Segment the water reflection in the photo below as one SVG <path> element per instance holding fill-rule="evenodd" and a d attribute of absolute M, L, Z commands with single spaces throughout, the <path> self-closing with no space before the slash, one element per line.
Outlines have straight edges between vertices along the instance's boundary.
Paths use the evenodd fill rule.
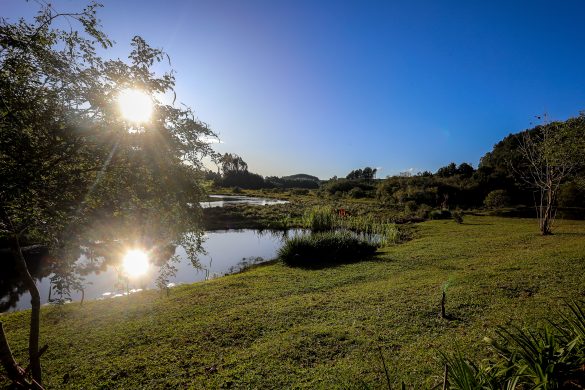
<path fill-rule="evenodd" d="M 244 196 L 230 195 L 209 195 L 209 198 L 213 199 L 212 201 L 204 202 L 200 202 L 201 208 L 206 208 L 223 207 L 227 205 L 245 204 L 261 206 L 274 205 L 279 204 L 283 204 L 288 203 L 287 201 L 275 199 L 261 198 Z"/>
<path fill-rule="evenodd" d="M 7 248 L 1 248 L 0 253 L 0 313 L 15 307 L 19 297 L 27 290 L 23 282 L 19 279 L 10 250 Z M 33 246 L 23 246 L 22 251 L 24 256 L 31 276 L 36 280 L 46 278 L 49 274 L 50 259 L 47 251 L 45 247 L 38 245 Z"/>
<path fill-rule="evenodd" d="M 249 266 L 273 259 L 287 234 L 300 234 L 296 229 L 288 232 L 246 229 L 206 232 L 203 247 L 206 253 L 199 256 L 201 268 L 196 270 L 190 262 L 183 247 L 177 247 L 175 251 L 176 262 L 172 263 L 176 270 L 176 275 L 170 278 L 168 287 L 210 279 L 231 273 L 239 272 Z M 138 278 L 127 278 L 119 267 L 109 266 L 104 269 L 84 275 L 85 283 L 83 291 L 71 291 L 71 298 L 76 301 L 81 300 L 83 295 L 85 299 L 109 299 L 121 297 L 147 289 L 156 287 L 156 278 L 159 270 L 158 266 L 151 267 L 146 274 Z M 16 273 L 13 269 L 0 269 L 2 277 L 0 281 L 1 311 L 26 309 L 30 307 L 30 296 L 16 278 Z M 42 303 L 48 303 L 50 296 L 51 285 L 47 269 L 43 264 L 48 264 L 48 260 L 43 258 L 43 252 L 29 252 L 31 271 L 37 280 Z M 82 255 L 78 261 L 83 264 L 86 260 Z M 2 260 L 1 264 L 5 266 L 10 263 Z"/>

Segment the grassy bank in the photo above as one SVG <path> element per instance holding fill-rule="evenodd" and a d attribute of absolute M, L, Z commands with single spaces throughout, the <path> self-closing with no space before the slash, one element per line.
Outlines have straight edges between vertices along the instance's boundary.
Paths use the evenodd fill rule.
<path fill-rule="evenodd" d="M 280 263 L 257 267 L 244 273 L 193 285 L 174 288 L 168 298 L 153 291 L 118 299 L 42 309 L 42 342 L 51 346 L 43 358 L 47 388 L 357 388 L 364 382 L 376 389 L 385 383 L 378 347 L 382 349 L 391 377 L 426 389 L 441 381 L 441 364 L 438 351 L 451 352 L 457 349 L 472 357 L 485 357 L 488 350 L 482 341 L 484 336 L 493 336 L 497 325 L 537 326 L 563 307 L 563 300 L 585 297 L 585 222 L 559 221 L 555 236 L 538 237 L 536 221 L 526 220 L 467 216 L 461 225 L 447 219 L 419 224 L 412 240 L 383 250 L 375 260 L 316 270 L 290 268 Z M 0 316 L 19 361 L 25 361 L 28 311 Z M 446 320 L 438 318 L 440 296 L 444 287 L 447 293 L 446 313 L 454 319 Z"/>

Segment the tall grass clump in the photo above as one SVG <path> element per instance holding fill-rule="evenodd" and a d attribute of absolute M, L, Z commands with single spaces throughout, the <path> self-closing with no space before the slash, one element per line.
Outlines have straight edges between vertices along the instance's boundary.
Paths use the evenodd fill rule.
<path fill-rule="evenodd" d="M 338 229 L 351 231 L 363 236 L 369 240 L 376 243 L 380 246 L 385 246 L 398 243 L 404 240 L 405 235 L 394 222 L 385 221 L 381 221 L 370 215 L 363 216 L 354 216 L 339 220 L 338 225 Z"/>
<path fill-rule="evenodd" d="M 297 235 L 287 239 L 278 252 L 278 258 L 288 265 L 297 267 L 316 268 L 323 266 L 358 261 L 373 255 L 376 252 L 378 245 L 365 238 L 356 235 L 346 231 L 340 231 L 336 232 L 325 232 L 303 235 Z"/>
<path fill-rule="evenodd" d="M 325 206 L 319 206 L 313 208 L 305 213 L 303 217 L 303 226 L 308 229 L 315 233 L 329 231 L 333 230 L 336 228 L 338 216 L 331 207 Z"/>
<path fill-rule="evenodd" d="M 367 240 L 379 246 L 384 246 L 398 243 L 404 240 L 406 236 L 393 221 L 382 221 L 371 215 L 345 216 L 341 216 L 331 207 L 323 206 L 321 207 L 315 207 L 304 214 L 302 225 L 313 233 L 330 232 L 337 231 L 342 232 L 346 231 L 355 233 L 364 240 Z"/>
<path fill-rule="evenodd" d="M 585 389 L 585 313 L 582 304 L 569 304 L 570 315 L 560 314 L 561 322 L 553 322 L 538 331 L 500 328 L 498 332 L 499 341 L 487 340 L 499 358 L 495 361 L 488 361 L 481 365 L 473 363 L 459 354 L 452 357 L 443 356 L 449 372 L 448 381 L 450 389 Z"/>

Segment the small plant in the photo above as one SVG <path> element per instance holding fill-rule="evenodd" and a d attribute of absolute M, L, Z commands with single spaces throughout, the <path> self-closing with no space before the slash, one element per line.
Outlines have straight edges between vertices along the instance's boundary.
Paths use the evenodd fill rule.
<path fill-rule="evenodd" d="M 443 356 L 449 372 L 449 389 L 513 389 L 517 388 L 544 389 L 583 389 L 585 385 L 585 312 L 580 305 L 571 303 L 569 315 L 560 314 L 561 322 L 553 322 L 538 331 L 500 328 L 497 332 L 500 342 L 486 339 L 500 358 L 494 362 L 486 362 L 482 365 L 471 362 L 459 354 L 452 357 Z"/>

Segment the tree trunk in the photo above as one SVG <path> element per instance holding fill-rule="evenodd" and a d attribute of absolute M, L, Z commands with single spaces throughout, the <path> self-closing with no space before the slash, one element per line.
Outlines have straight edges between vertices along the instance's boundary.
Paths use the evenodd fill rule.
<path fill-rule="evenodd" d="M 554 216 L 555 214 L 554 210 L 555 206 L 555 194 L 552 188 L 552 183 L 546 183 L 550 185 L 542 195 L 545 204 L 544 209 L 540 212 L 540 230 L 542 235 L 552 235 L 552 224 L 554 220 Z M 541 204 L 543 203 L 541 200 Z"/>
<path fill-rule="evenodd" d="M 14 234 L 11 244 L 11 251 L 15 260 L 17 269 L 31 296 L 31 313 L 30 322 L 29 345 L 29 360 L 32 377 L 37 383 L 42 384 L 42 375 L 39 351 L 40 323 L 40 295 L 34 280 L 30 274 L 24 257 L 21 248 L 18 235 Z"/>

